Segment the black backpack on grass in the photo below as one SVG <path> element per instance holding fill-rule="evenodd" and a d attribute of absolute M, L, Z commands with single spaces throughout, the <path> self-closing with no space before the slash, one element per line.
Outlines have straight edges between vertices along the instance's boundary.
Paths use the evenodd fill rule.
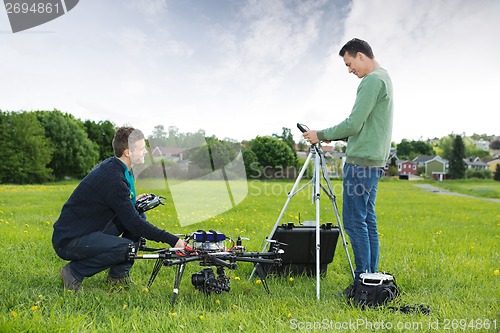
<path fill-rule="evenodd" d="M 348 299 L 356 305 L 363 307 L 361 308 L 370 307 L 377 307 L 388 303 L 399 295 L 399 290 L 396 284 L 394 276 L 386 273 L 362 273 L 360 276 L 360 281 L 357 286 L 353 287 L 348 294 Z"/>

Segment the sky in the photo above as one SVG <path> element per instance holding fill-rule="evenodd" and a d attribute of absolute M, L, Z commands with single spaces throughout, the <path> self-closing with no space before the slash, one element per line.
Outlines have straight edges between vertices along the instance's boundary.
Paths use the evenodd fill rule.
<path fill-rule="evenodd" d="M 500 135 L 500 107 L 498 102 L 500 70 L 498 59 L 500 52 L 500 0 L 248 0 L 82 0 L 72 10 L 52 21 L 24 31 L 13 33 L 5 10 L 0 9 L 0 111 L 62 110 L 82 120 L 111 120 L 116 126 L 131 125 L 150 135 L 156 125 L 175 126 L 181 133 L 202 130 L 221 139 L 248 140 L 258 136 L 281 134 L 283 127 L 290 128 L 297 139 L 301 137 L 295 123 L 300 122 L 312 129 L 321 129 L 333 126 L 348 117 L 355 99 L 359 79 L 348 71 L 337 51 L 349 40 L 356 36 L 369 42 L 380 65 L 388 71 L 393 81 L 395 106 L 394 112 L 393 141 L 439 138 L 452 133 Z"/>

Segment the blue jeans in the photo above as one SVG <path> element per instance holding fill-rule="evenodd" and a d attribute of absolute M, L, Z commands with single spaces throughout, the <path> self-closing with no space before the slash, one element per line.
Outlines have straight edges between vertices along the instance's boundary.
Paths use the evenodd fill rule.
<path fill-rule="evenodd" d="M 141 239 L 126 232 L 120 223 L 115 219 L 111 220 L 103 231 L 94 232 L 71 240 L 62 247 L 55 248 L 56 252 L 62 259 L 71 261 L 69 266 L 73 275 L 77 280 L 81 281 L 86 277 L 92 276 L 104 270 L 109 269 L 108 276 L 111 278 L 120 278 L 128 276 L 133 264 L 133 261 L 128 260 L 129 247 Z M 122 233 L 124 237 L 119 237 Z"/>
<path fill-rule="evenodd" d="M 370 273 L 377 272 L 379 257 L 379 241 L 376 220 L 375 205 L 378 183 L 379 180 L 383 174 L 383 170 L 378 167 L 368 167 L 346 164 L 344 166 L 343 193 L 343 209 L 342 214 L 343 218 L 344 228 L 350 239 L 355 261 L 355 277 L 354 284 L 358 283 L 360 274 L 366 272 Z"/>

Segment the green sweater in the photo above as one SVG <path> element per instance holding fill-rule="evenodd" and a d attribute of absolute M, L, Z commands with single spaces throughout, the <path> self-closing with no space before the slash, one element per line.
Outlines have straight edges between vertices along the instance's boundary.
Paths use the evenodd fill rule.
<path fill-rule="evenodd" d="M 378 68 L 367 75 L 363 78 L 358 87 L 356 100 L 351 113 L 349 117 L 339 124 L 333 127 L 318 131 L 317 134 L 319 139 L 328 141 L 339 140 L 347 138 L 346 162 L 352 164 L 364 166 L 380 167 L 385 166 L 390 150 L 392 130 L 393 109 L 392 82 L 386 70 Z"/>

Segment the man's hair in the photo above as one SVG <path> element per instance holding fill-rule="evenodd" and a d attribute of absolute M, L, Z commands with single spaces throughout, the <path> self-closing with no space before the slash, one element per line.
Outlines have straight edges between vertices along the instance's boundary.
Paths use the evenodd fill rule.
<path fill-rule="evenodd" d="M 131 127 L 121 127 L 116 130 L 112 143 L 114 153 L 116 157 L 122 157 L 124 150 L 129 149 L 129 144 L 132 144 L 139 140 L 144 139 L 143 133 L 139 130 L 135 129 Z"/>
<path fill-rule="evenodd" d="M 374 55 L 372 50 L 369 44 L 365 41 L 360 39 L 354 38 L 353 39 L 346 43 L 341 49 L 339 53 L 339 54 L 342 58 L 344 56 L 346 52 L 352 57 L 355 57 L 358 52 L 360 52 L 364 54 L 371 59 L 373 59 Z"/>

